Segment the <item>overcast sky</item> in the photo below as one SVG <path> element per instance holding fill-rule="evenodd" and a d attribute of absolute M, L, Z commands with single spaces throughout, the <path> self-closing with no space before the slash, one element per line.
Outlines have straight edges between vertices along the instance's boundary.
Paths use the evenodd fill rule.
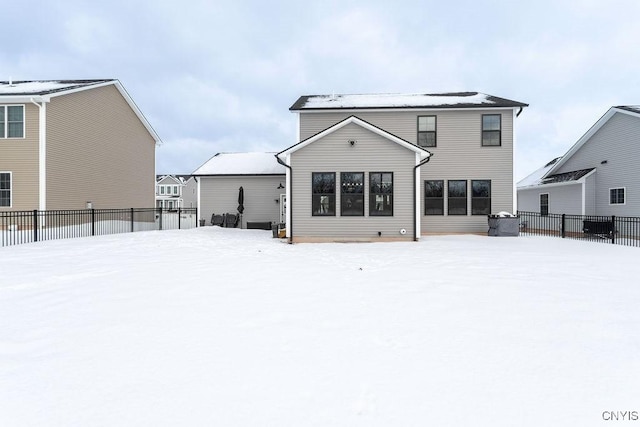
<path fill-rule="evenodd" d="M 135 1 L 24 0 L 2 3 L 0 80 L 119 78 L 164 142 L 157 150 L 157 173 L 190 173 L 217 152 L 279 151 L 295 143 L 295 115 L 287 110 L 300 95 L 340 93 L 431 93 L 461 91 L 478 91 L 530 104 L 516 121 L 517 144 L 515 174 L 518 180 L 569 149 L 612 105 L 640 105 L 640 1 L 479 1 L 329 1 Z"/>

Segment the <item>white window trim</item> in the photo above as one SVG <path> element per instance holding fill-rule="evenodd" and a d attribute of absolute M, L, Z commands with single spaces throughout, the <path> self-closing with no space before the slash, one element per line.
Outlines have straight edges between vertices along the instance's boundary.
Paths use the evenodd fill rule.
<path fill-rule="evenodd" d="M 13 179 L 12 172 L 10 171 L 0 171 L 0 174 L 5 174 L 5 173 L 9 174 L 10 184 L 9 192 L 10 196 L 9 199 L 10 201 L 9 206 L 0 206 L 0 209 L 9 209 L 13 207 Z"/>
<path fill-rule="evenodd" d="M 26 139 L 26 104 L 2 104 L 0 107 L 4 109 L 4 118 L 5 116 L 4 125 L 4 137 L 0 137 L 0 139 Z M 8 115 L 8 111 L 7 106 L 21 106 L 23 110 L 23 118 L 22 122 L 23 126 L 22 131 L 22 137 L 8 137 L 8 122 L 9 124 Z"/>
<path fill-rule="evenodd" d="M 626 191 L 626 187 L 610 187 L 608 196 L 609 202 L 609 206 L 622 206 L 626 205 L 627 197 Z M 624 202 L 622 203 L 611 203 L 611 190 L 619 190 L 617 189 L 621 189 L 623 190 L 624 198 Z"/>
<path fill-rule="evenodd" d="M 541 199 L 543 195 L 547 195 L 547 216 L 550 212 L 550 196 L 548 192 L 546 193 L 539 193 L 538 202 L 538 206 L 539 214 L 542 214 L 542 210 L 541 208 L 542 206 Z"/>

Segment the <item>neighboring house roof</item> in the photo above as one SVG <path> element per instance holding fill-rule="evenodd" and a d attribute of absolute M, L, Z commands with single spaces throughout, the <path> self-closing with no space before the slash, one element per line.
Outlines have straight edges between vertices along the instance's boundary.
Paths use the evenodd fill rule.
<path fill-rule="evenodd" d="M 277 162 L 274 152 L 248 152 L 244 153 L 218 153 L 193 172 L 192 176 L 214 175 L 212 176 L 223 175 L 284 175 L 286 172 L 285 168 Z"/>
<path fill-rule="evenodd" d="M 375 133 L 410 150 L 420 154 L 421 159 L 426 159 L 433 155 L 432 153 L 425 149 L 392 134 L 353 115 L 322 131 L 286 149 L 277 154 L 277 157 L 284 161 L 283 156 L 290 154 L 302 148 L 351 123 L 358 125 Z"/>
<path fill-rule="evenodd" d="M 302 96 L 290 107 L 290 111 L 340 109 L 376 109 L 409 108 L 468 108 L 491 107 L 526 107 L 528 104 L 477 92 L 458 92 L 456 93 L 424 94 L 370 94 L 308 95 Z"/>
<path fill-rule="evenodd" d="M 51 98 L 65 95 L 81 91 L 110 85 L 114 85 L 118 90 L 150 134 L 157 144 L 161 144 L 161 139 L 150 124 L 122 85 L 118 79 L 96 79 L 94 80 L 45 80 L 23 81 L 0 81 L 0 100 L 11 102 L 50 102 Z"/>
<path fill-rule="evenodd" d="M 0 96 L 9 95 L 15 96 L 34 95 L 47 95 L 59 92 L 75 89 L 84 88 L 98 84 L 107 83 L 115 79 L 100 79 L 98 80 L 48 80 L 26 81 L 0 81 Z"/>
<path fill-rule="evenodd" d="M 542 185 L 556 183 L 561 183 L 566 182 L 577 181 L 596 168 L 587 168 L 589 169 L 584 169 L 573 171 L 547 176 L 542 179 L 540 183 Z"/>
<path fill-rule="evenodd" d="M 615 106 L 617 107 L 612 107 L 587 131 L 551 169 L 546 174 L 550 175 L 557 170 L 597 132 L 600 128 L 612 118 L 614 114 L 619 113 L 625 114 L 640 118 L 640 106 Z"/>
<path fill-rule="evenodd" d="M 595 168 L 577 170 L 558 174 L 553 174 L 593 136 L 593 135 L 617 113 L 626 114 L 640 118 L 640 106 L 616 106 L 611 108 L 574 144 L 565 155 L 557 158 L 548 163 L 543 167 L 534 172 L 517 183 L 517 189 L 552 184 L 571 183 L 579 180 L 595 170 Z"/>
<path fill-rule="evenodd" d="M 176 176 L 169 174 L 165 174 L 167 175 L 156 175 L 156 182 L 159 183 L 166 179 L 170 179 L 171 180 L 177 184 L 181 184 L 182 183 L 180 179 Z"/>
<path fill-rule="evenodd" d="M 532 173 L 517 183 L 517 188 L 539 185 L 542 179 L 545 175 L 553 166 L 556 163 L 562 158 L 558 157 L 553 159 L 542 167 Z"/>

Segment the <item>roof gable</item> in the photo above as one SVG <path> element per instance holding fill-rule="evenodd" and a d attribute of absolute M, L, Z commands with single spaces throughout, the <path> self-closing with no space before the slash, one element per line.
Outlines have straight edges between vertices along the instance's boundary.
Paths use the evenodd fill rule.
<path fill-rule="evenodd" d="M 284 156 L 285 156 L 301 149 L 336 131 L 349 124 L 354 124 L 360 126 L 385 138 L 390 141 L 419 154 L 422 160 L 430 157 L 433 154 L 427 150 L 422 148 L 392 134 L 353 115 L 316 134 L 284 150 L 277 154 L 277 157 L 284 161 Z"/>
<path fill-rule="evenodd" d="M 559 161 L 554 164 L 552 168 L 547 171 L 543 178 L 551 175 L 556 171 L 574 155 L 582 146 L 588 142 L 595 133 L 599 130 L 617 113 L 629 115 L 635 117 L 640 118 L 640 106 L 618 106 L 616 107 L 612 107 L 587 131 L 568 151 Z"/>
<path fill-rule="evenodd" d="M 94 80 L 46 80 L 24 81 L 0 81 L 0 100 L 11 102 L 28 102 L 32 101 L 41 102 L 50 102 L 51 98 L 62 96 L 81 91 L 88 90 L 111 85 L 115 86 L 146 129 L 157 144 L 161 144 L 161 139 L 120 82 L 118 79 L 98 79 Z"/>
<path fill-rule="evenodd" d="M 180 180 L 176 177 L 172 175 L 159 175 L 157 179 L 157 184 L 166 185 L 168 181 L 172 181 L 171 184 L 181 184 Z"/>
<path fill-rule="evenodd" d="M 347 109 L 412 109 L 471 108 L 504 107 L 512 108 L 529 106 L 524 103 L 477 92 L 458 92 L 454 93 L 428 94 L 356 94 L 322 95 L 308 95 L 302 96 L 289 108 L 292 111 Z"/>

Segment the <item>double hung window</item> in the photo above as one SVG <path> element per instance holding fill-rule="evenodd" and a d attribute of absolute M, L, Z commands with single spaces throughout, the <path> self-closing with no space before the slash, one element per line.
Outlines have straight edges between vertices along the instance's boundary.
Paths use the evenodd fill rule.
<path fill-rule="evenodd" d="M 24 138 L 24 106 L 20 105 L 0 105 L 0 138 Z"/>
<path fill-rule="evenodd" d="M 0 172 L 0 207 L 12 207 L 11 199 L 12 193 L 11 195 L 12 189 L 12 181 L 11 183 L 12 177 L 11 172 Z"/>
<path fill-rule="evenodd" d="M 491 180 L 471 180 L 471 186 L 472 194 L 471 205 L 472 215 L 489 215 L 491 212 Z"/>
<path fill-rule="evenodd" d="M 444 180 L 427 180 L 425 183 L 425 215 L 444 215 Z"/>
<path fill-rule="evenodd" d="M 437 136 L 436 123 L 436 116 L 418 116 L 418 145 L 422 147 L 436 147 L 437 143 L 436 136 Z"/>
<path fill-rule="evenodd" d="M 501 146 L 501 114 L 488 114 L 486 115 L 482 115 L 482 146 Z"/>
<path fill-rule="evenodd" d="M 450 180 L 448 183 L 448 215 L 467 215 L 467 180 Z"/>

